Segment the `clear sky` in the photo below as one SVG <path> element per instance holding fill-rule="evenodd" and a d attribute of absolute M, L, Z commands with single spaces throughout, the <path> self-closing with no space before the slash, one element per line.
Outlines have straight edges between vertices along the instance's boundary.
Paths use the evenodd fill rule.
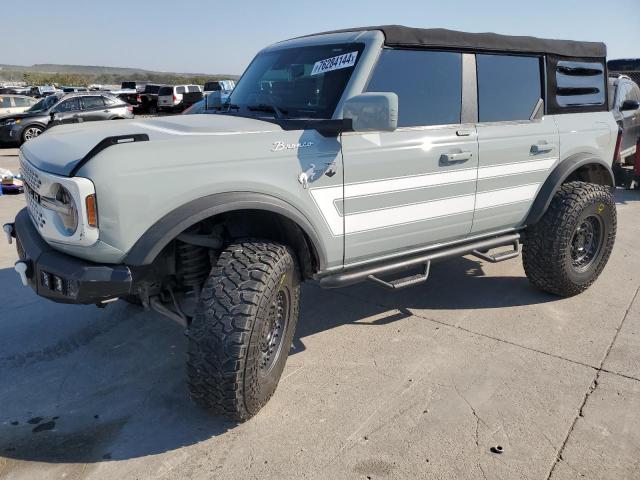
<path fill-rule="evenodd" d="M 257 51 L 270 43 L 300 35 L 347 27 L 396 23 L 418 27 L 440 27 L 474 32 L 489 31 L 500 33 L 567 39 L 605 41 L 609 50 L 609 58 L 640 57 L 640 0 L 368 0 L 316 0 L 312 2 L 288 0 L 226 0 L 222 1 L 180 0 L 133 1 L 129 0 L 32 0 L 28 2 L 0 0 L 2 23 L 2 46 L 0 50 L 0 63 L 25 65 L 48 63 L 136 67 L 162 71 L 240 74 Z"/>

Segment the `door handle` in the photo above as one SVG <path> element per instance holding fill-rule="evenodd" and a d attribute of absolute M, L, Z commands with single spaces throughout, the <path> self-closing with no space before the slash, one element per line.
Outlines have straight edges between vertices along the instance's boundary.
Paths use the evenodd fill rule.
<path fill-rule="evenodd" d="M 441 164 L 448 164 L 461 163 L 465 162 L 469 160 L 473 157 L 473 153 L 470 151 L 460 151 L 456 152 L 452 152 L 441 155 Z"/>
<path fill-rule="evenodd" d="M 537 144 L 531 145 L 530 152 L 530 154 L 535 155 L 539 154 L 552 152 L 555 148 L 555 146 L 554 145 L 543 143 L 539 143 L 541 144 Z"/>
<path fill-rule="evenodd" d="M 470 136 L 474 134 L 475 132 L 475 130 L 471 129 L 460 129 L 456 131 L 456 135 L 459 136 Z"/>

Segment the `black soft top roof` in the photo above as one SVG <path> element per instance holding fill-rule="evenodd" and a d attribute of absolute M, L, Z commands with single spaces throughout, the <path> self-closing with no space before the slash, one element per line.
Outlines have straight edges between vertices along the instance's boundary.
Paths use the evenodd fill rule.
<path fill-rule="evenodd" d="M 384 25 L 378 26 L 362 27 L 326 32 L 322 34 L 379 30 L 385 35 L 385 45 L 393 47 L 432 47 L 448 49 L 455 49 L 531 53 L 544 53 L 568 57 L 595 58 L 606 58 L 606 44 L 599 42 L 589 42 L 562 40 L 543 39 L 527 36 L 513 36 L 490 33 L 469 33 L 437 28 L 431 29 L 412 28 L 399 25 Z"/>

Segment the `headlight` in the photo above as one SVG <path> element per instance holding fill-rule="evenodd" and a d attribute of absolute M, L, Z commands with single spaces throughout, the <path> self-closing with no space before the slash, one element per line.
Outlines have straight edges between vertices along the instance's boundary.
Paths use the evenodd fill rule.
<path fill-rule="evenodd" d="M 57 224 L 58 230 L 67 236 L 72 236 L 76 231 L 78 227 L 78 209 L 72 195 L 66 188 L 59 184 L 54 185 L 55 198 L 41 197 L 41 205 L 56 214 L 55 219 Z"/>
<path fill-rule="evenodd" d="M 2 124 L 6 126 L 9 126 L 13 125 L 18 124 L 22 121 L 19 119 L 6 119 Z"/>

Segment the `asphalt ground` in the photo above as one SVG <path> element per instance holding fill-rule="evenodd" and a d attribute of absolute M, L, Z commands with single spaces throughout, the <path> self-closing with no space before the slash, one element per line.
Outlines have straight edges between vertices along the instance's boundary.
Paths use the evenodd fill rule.
<path fill-rule="evenodd" d="M 266 407 L 254 418 L 239 426 L 194 407 L 188 398 L 184 368 L 186 339 L 178 326 L 158 315 L 119 301 L 105 309 L 53 304 L 21 286 L 12 266 L 17 258 L 15 246 L 0 245 L 0 479 L 369 479 L 640 479 L 640 272 L 639 244 L 640 192 L 617 191 L 619 230 L 612 258 L 599 280 L 584 294 L 564 300 L 535 290 L 527 281 L 519 259 L 491 265 L 468 256 L 433 265 L 429 283 L 393 294 L 368 284 L 328 292 L 311 283 L 303 286 L 301 314 L 294 344 L 277 391 Z M 24 205 L 23 195 L 0 197 L 0 221 L 10 221 Z M 17 149 L 0 149 L 0 168 L 17 169 Z"/>

